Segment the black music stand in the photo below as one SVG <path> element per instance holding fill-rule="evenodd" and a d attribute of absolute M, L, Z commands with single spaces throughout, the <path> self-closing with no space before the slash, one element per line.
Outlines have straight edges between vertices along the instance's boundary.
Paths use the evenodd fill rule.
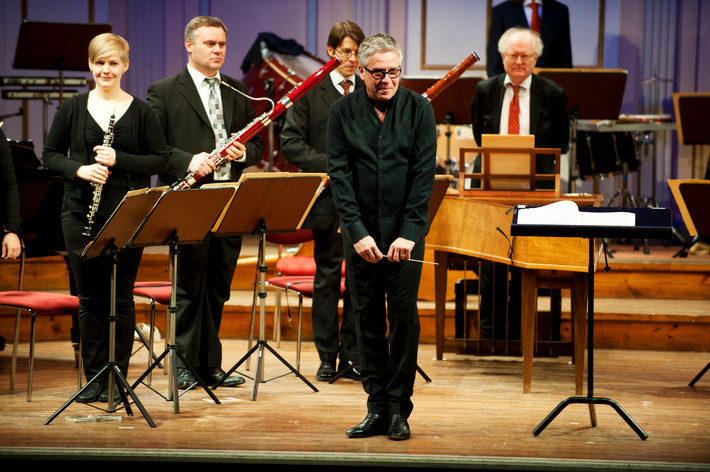
<path fill-rule="evenodd" d="M 59 105 L 64 100 L 63 75 L 65 70 L 78 71 L 87 71 L 87 52 L 89 44 L 94 37 L 102 33 L 111 32 L 111 25 L 98 23 L 68 23 L 36 22 L 24 20 L 21 24 L 12 68 L 19 69 L 32 69 L 57 70 L 59 77 Z M 44 105 L 45 113 L 44 134 L 46 138 L 48 127 L 46 109 L 49 101 L 45 100 Z M 55 39 L 61 37 L 61 41 Z"/>
<path fill-rule="evenodd" d="M 689 233 L 693 238 L 691 242 L 695 241 L 700 237 L 705 237 L 710 236 L 710 220 L 707 216 L 707 204 L 710 200 L 710 180 L 690 179 L 688 180 L 669 180 L 668 183 Z M 708 363 L 695 377 L 688 385 L 693 386 L 710 368 L 710 363 Z M 687 254 L 687 249 L 683 249 L 686 251 L 684 258 Z"/>
<path fill-rule="evenodd" d="M 609 398 L 595 397 L 593 389 L 593 347 L 594 305 L 595 239 L 613 238 L 672 239 L 671 213 L 670 209 L 660 208 L 646 208 L 640 209 L 584 207 L 580 208 L 580 212 L 631 212 L 635 214 L 635 226 L 590 226 L 571 223 L 567 225 L 535 224 L 518 224 L 518 215 L 522 208 L 516 206 L 510 232 L 511 236 L 533 236 L 585 238 L 589 240 L 589 263 L 587 276 L 588 280 L 587 348 L 588 368 L 587 374 L 588 392 L 587 396 L 573 396 L 563 400 L 532 432 L 536 436 L 544 430 L 568 404 L 579 403 L 589 405 L 591 423 L 594 428 L 596 424 L 595 404 L 603 404 L 611 406 L 644 441 L 649 435 L 636 424 L 617 402 Z"/>
<path fill-rule="evenodd" d="M 168 356 L 169 366 L 169 383 L 167 401 L 173 401 L 174 413 L 179 414 L 179 397 L 177 385 L 177 357 L 181 360 L 186 368 L 191 372 L 197 381 L 182 394 L 199 384 L 217 405 L 221 403 L 193 367 L 178 350 L 175 340 L 175 320 L 177 309 L 176 293 L 177 267 L 177 256 L 179 252 L 179 245 L 196 244 L 203 240 L 235 194 L 235 189 L 230 186 L 223 186 L 216 184 L 209 184 L 196 189 L 172 190 L 163 193 L 150 214 L 146 216 L 131 243 L 134 247 L 144 247 L 160 245 L 170 245 L 170 255 L 171 293 L 168 311 L 168 323 L 169 329 L 166 348 L 137 380 L 133 384 L 134 389 L 159 365 L 162 359 Z M 158 391 L 147 385 L 152 390 L 162 396 Z"/>
<path fill-rule="evenodd" d="M 612 69 L 536 69 L 536 74 L 551 80 L 564 89 L 567 97 L 572 129 L 571 137 L 569 189 L 570 193 L 575 193 L 575 181 L 580 175 L 573 175 L 572 172 L 579 173 L 579 165 L 576 152 L 578 119 L 596 120 L 617 119 L 621 108 L 627 75 L 627 71 Z M 593 90 L 603 91 L 605 95 L 603 101 L 596 93 L 589 93 Z"/>
<path fill-rule="evenodd" d="M 114 382 L 118 380 L 117 385 L 121 399 L 128 414 L 132 416 L 132 411 L 127 400 L 127 395 L 131 397 L 151 427 L 156 426 L 129 384 L 115 361 L 115 331 L 116 315 L 115 311 L 116 295 L 116 266 L 120 251 L 128 247 L 131 239 L 139 227 L 140 223 L 153 207 L 160 196 L 160 192 L 140 190 L 128 193 L 96 236 L 82 251 L 81 257 L 85 259 L 103 256 L 111 257 L 112 265 L 109 323 L 109 357 L 107 365 L 51 416 L 46 420 L 45 425 L 49 423 L 64 410 L 86 389 L 92 384 L 99 381 L 103 374 L 108 371 L 108 390 L 109 394 L 107 412 L 115 412 L 114 405 Z"/>
<path fill-rule="evenodd" d="M 257 342 L 212 388 L 216 389 L 243 363 L 254 353 L 258 351 L 256 370 L 251 400 L 256 400 L 258 384 L 264 382 L 264 350 L 271 352 L 275 357 L 314 391 L 318 392 L 317 388 L 311 383 L 268 344 L 265 333 L 265 279 L 267 268 L 265 261 L 265 236 L 267 232 L 292 232 L 299 228 L 312 205 L 324 186 L 327 178 L 326 174 L 300 173 L 249 173 L 243 175 L 236 187 L 237 191 L 230 205 L 225 211 L 213 230 L 217 236 L 225 236 L 245 234 L 256 234 L 259 238 L 258 269 L 259 273 L 258 296 L 260 300 L 259 337 Z M 280 375 L 271 380 L 284 376 Z"/>

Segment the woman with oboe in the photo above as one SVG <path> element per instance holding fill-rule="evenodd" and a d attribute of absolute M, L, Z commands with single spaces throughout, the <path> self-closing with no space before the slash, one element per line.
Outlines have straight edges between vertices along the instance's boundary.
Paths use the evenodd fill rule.
<path fill-rule="evenodd" d="M 129 68 L 129 45 L 122 37 L 109 33 L 96 36 L 91 42 L 88 51 L 88 64 L 96 87 L 88 93 L 78 95 L 65 101 L 56 113 L 45 143 L 43 154 L 44 165 L 65 178 L 61 215 L 62 227 L 70 264 L 76 282 L 80 305 L 79 322 L 84 373 L 90 381 L 108 364 L 110 296 L 113 259 L 108 255 L 83 260 L 79 255 L 95 234 L 102 227 L 128 191 L 150 187 L 150 175 L 165 172 L 169 160 L 168 149 L 157 118 L 147 104 L 121 89 L 121 78 Z M 127 371 L 134 337 L 135 315 L 133 288 L 143 249 L 129 248 L 120 251 L 116 260 L 115 325 L 115 362 L 125 377 Z M 108 401 L 107 374 L 105 379 L 93 383 L 75 399 L 79 402 Z M 114 399 L 119 399 L 115 390 Z"/>

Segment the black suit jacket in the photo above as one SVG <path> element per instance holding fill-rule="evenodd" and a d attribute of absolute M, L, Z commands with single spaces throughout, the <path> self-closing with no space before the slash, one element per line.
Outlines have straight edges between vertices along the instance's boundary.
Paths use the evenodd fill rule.
<path fill-rule="evenodd" d="M 535 135 L 535 147 L 540 148 L 560 148 L 563 153 L 567 151 L 569 146 L 569 120 L 567 100 L 564 90 L 556 84 L 548 79 L 533 74 L 530 89 L 530 134 Z M 505 74 L 500 74 L 492 78 L 479 82 L 476 89 L 471 105 L 471 115 L 474 137 L 480 146 L 482 134 L 499 134 L 501 111 L 505 89 L 504 82 Z"/>
<path fill-rule="evenodd" d="M 546 68 L 572 68 L 572 57 L 569 21 L 569 12 L 567 6 L 555 0 L 543 0 L 542 4 L 543 8 L 541 22 L 540 35 L 544 45 L 543 53 L 537 62 L 537 67 Z M 503 33 L 511 27 L 529 27 L 522 2 L 506 1 L 492 8 L 487 48 L 486 66 L 488 77 L 492 77 L 504 71 L 501 57 L 498 51 L 498 41 Z"/>
<path fill-rule="evenodd" d="M 332 104 L 343 96 L 334 86 L 332 80 L 328 77 L 322 81 L 292 106 L 287 113 L 285 124 L 280 136 L 282 154 L 286 160 L 305 172 L 324 173 L 328 172 L 326 142 L 329 110 Z M 331 226 L 337 215 L 330 186 L 327 186 L 321 193 L 312 207 L 302 227 L 308 229 L 323 229 Z M 359 76 L 355 76 L 355 89 L 362 87 L 363 83 Z"/>
<path fill-rule="evenodd" d="M 170 151 L 170 165 L 167 174 L 162 174 L 158 180 L 159 185 L 169 185 L 177 179 L 185 178 L 192 155 L 202 152 L 212 152 L 215 148 L 215 138 L 209 119 L 190 74 L 186 68 L 179 73 L 151 84 L 148 90 L 147 100 L 157 115 L 165 135 Z M 253 121 L 255 114 L 252 101 L 222 84 L 220 88 L 224 113 L 224 119 L 228 135 L 240 131 Z M 263 140 L 258 134 L 246 143 L 246 161 L 232 166 L 232 179 L 236 180 L 244 168 L 261 162 L 264 145 Z M 246 94 L 246 85 L 240 81 L 221 74 L 222 80 Z M 209 174 L 199 181 L 199 185 L 213 181 L 213 175 Z"/>

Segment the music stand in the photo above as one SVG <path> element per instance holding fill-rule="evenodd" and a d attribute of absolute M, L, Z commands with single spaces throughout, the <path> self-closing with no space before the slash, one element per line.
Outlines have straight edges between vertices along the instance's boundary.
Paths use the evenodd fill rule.
<path fill-rule="evenodd" d="M 589 262 L 587 275 L 588 289 L 587 340 L 588 360 L 587 375 L 588 391 L 587 396 L 573 396 L 564 400 L 532 431 L 536 437 L 567 405 L 575 403 L 588 404 L 592 426 L 596 426 L 595 404 L 603 404 L 611 406 L 644 441 L 649 435 L 636 424 L 617 402 L 609 398 L 594 396 L 593 386 L 594 368 L 593 360 L 594 294 L 595 250 L 595 239 L 613 238 L 672 239 L 671 213 L 670 209 L 658 208 L 627 209 L 603 207 L 579 207 L 580 212 L 631 212 L 635 214 L 635 226 L 629 226 L 592 226 L 572 223 L 568 225 L 552 224 L 518 224 L 518 213 L 522 209 L 516 206 L 510 232 L 511 236 L 533 236 L 585 238 L 589 240 Z"/>
<path fill-rule="evenodd" d="M 684 222 L 692 239 L 690 244 L 701 236 L 710 236 L 710 222 L 707 217 L 707 204 L 710 200 L 710 181 L 697 179 L 688 179 L 686 180 L 669 180 L 668 183 L 679 209 Z M 710 363 L 708 363 L 695 377 L 688 385 L 693 386 L 710 368 Z M 683 250 L 687 252 L 690 246 Z"/>
<path fill-rule="evenodd" d="M 567 98 L 569 115 L 572 123 L 570 158 L 570 168 L 569 191 L 575 193 L 575 181 L 578 175 L 573 175 L 572 172 L 579 174 L 579 167 L 576 153 L 578 120 L 582 119 L 591 120 L 598 120 L 617 119 L 621 108 L 627 75 L 627 71 L 615 69 L 536 69 L 535 73 L 540 76 L 551 80 L 564 89 Z M 599 99 L 598 95 L 590 92 L 590 90 L 604 90 L 604 100 Z"/>
<path fill-rule="evenodd" d="M 198 383 L 217 405 L 221 403 L 193 367 L 178 350 L 175 340 L 175 320 L 177 309 L 176 293 L 177 267 L 177 256 L 179 252 L 179 245 L 196 244 L 203 240 L 235 194 L 235 187 L 216 184 L 208 184 L 196 189 L 166 191 L 162 194 L 149 215 L 144 218 L 140 228 L 130 242 L 135 247 L 144 247 L 160 245 L 170 245 L 171 293 L 168 311 L 169 318 L 166 348 L 137 380 L 133 384 L 134 389 L 159 365 L 162 359 L 168 356 L 169 366 L 169 383 L 167 401 L 173 400 L 174 413 L 179 413 L 179 398 L 177 386 L 177 357 L 192 374 L 197 382 L 185 391 L 189 390 Z M 155 389 L 148 385 L 149 388 L 160 395 Z"/>
<path fill-rule="evenodd" d="M 120 396 L 128 414 L 132 416 L 132 411 L 127 400 L 127 395 L 131 397 L 151 427 L 156 426 L 129 384 L 115 361 L 116 287 L 116 269 L 117 259 L 120 251 L 128 247 L 130 240 L 138 229 L 139 224 L 150 211 L 160 196 L 159 192 L 143 190 L 128 192 L 106 223 L 95 237 L 84 249 L 80 255 L 84 259 L 105 256 L 111 257 L 112 264 L 109 322 L 109 357 L 107 365 L 76 393 L 58 410 L 46 420 L 45 425 L 49 423 L 64 410 L 85 390 L 94 383 L 99 381 L 102 375 L 108 371 L 108 401 L 107 412 L 115 412 L 114 405 L 114 381 L 118 380 L 117 384 Z"/>
<path fill-rule="evenodd" d="M 54 70 L 58 71 L 59 79 L 59 105 L 63 103 L 64 85 L 63 75 L 65 70 L 78 71 L 87 71 L 87 52 L 89 44 L 94 37 L 102 33 L 111 32 L 111 25 L 98 23 L 68 23 L 36 22 L 24 20 L 21 24 L 12 68 L 19 69 L 33 69 Z M 44 136 L 46 137 L 48 126 L 46 109 L 49 101 L 45 100 L 43 104 L 45 109 Z M 61 37 L 61 41 L 54 39 Z"/>
<path fill-rule="evenodd" d="M 264 381 L 264 352 L 265 348 L 314 391 L 319 392 L 297 369 L 292 366 L 267 343 L 265 332 L 265 301 L 266 297 L 265 278 L 267 267 L 265 263 L 266 232 L 291 232 L 299 229 L 313 203 L 323 188 L 327 178 L 326 174 L 308 173 L 244 173 L 236 185 L 236 193 L 231 203 L 215 225 L 213 232 L 218 236 L 225 236 L 245 234 L 254 234 L 259 236 L 258 268 L 259 274 L 260 321 L 258 342 L 212 387 L 216 390 L 234 371 L 254 353 L 258 351 L 257 363 L 251 400 L 256 400 L 258 384 Z M 271 380 L 284 376 L 280 375 Z"/>

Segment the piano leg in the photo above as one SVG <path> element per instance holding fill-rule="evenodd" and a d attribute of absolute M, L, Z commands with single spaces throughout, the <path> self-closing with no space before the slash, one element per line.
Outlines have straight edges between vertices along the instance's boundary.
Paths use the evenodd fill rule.
<path fill-rule="evenodd" d="M 535 271 L 533 270 L 523 269 L 521 276 L 521 329 L 523 360 L 523 393 L 530 393 L 534 350 L 535 324 L 537 309 L 537 291 Z"/>

